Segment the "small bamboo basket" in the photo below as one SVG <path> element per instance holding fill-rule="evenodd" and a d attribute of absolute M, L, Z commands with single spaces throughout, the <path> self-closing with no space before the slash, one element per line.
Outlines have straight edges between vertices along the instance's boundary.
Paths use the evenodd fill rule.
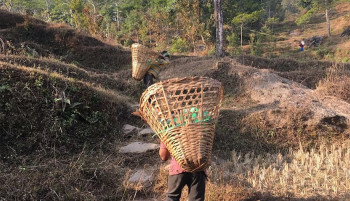
<path fill-rule="evenodd" d="M 210 165 L 212 148 L 213 144 L 215 127 L 218 118 L 219 110 L 223 97 L 223 88 L 220 82 L 211 78 L 203 77 L 188 77 L 184 78 L 176 78 L 156 83 L 150 86 L 142 95 L 140 101 L 140 109 L 141 115 L 155 132 L 184 171 L 189 172 L 194 172 L 204 170 Z"/>
<path fill-rule="evenodd" d="M 142 80 L 145 75 L 149 69 L 151 64 L 155 61 L 159 54 L 144 46 L 140 44 L 136 43 L 135 43 L 133 44 L 132 45 L 132 77 L 137 80 Z"/>

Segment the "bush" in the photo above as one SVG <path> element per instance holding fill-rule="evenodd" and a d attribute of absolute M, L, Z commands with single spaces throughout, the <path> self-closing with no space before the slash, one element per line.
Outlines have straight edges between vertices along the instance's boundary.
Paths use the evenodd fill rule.
<path fill-rule="evenodd" d="M 251 34 L 249 35 L 250 37 L 250 53 L 255 56 L 261 56 L 263 54 L 262 43 L 262 37 L 260 35 L 256 36 L 255 34 Z"/>
<path fill-rule="evenodd" d="M 216 54 L 216 49 L 214 44 L 208 51 L 208 56 L 215 56 Z"/>
<path fill-rule="evenodd" d="M 238 55 L 242 54 L 243 51 L 242 48 L 241 49 L 239 42 L 240 44 L 240 39 L 238 35 L 234 33 L 230 34 L 232 35 L 227 36 L 227 38 L 225 39 L 227 39 L 229 43 L 227 48 L 227 52 L 228 51 L 230 55 Z"/>
<path fill-rule="evenodd" d="M 315 53 L 317 57 L 317 58 L 321 59 L 328 58 L 333 58 L 334 56 L 334 52 L 333 54 L 332 50 L 322 47 L 319 47 L 315 52 Z"/>
<path fill-rule="evenodd" d="M 186 41 L 187 40 L 185 40 L 181 38 L 177 38 L 172 40 L 171 52 L 177 52 L 182 53 L 187 52 L 189 48 L 188 49 L 188 45 Z"/>

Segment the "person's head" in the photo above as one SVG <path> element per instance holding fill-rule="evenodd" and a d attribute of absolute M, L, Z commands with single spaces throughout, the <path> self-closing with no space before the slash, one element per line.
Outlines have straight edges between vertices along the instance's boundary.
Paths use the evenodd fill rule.
<path fill-rule="evenodd" d="M 170 57 L 168 52 L 166 51 L 162 51 L 160 55 L 161 58 L 166 59 L 166 58 L 169 59 L 169 57 Z"/>

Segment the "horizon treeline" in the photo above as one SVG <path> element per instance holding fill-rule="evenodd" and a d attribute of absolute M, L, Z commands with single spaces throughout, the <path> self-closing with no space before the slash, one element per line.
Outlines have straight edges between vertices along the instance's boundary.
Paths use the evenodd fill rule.
<path fill-rule="evenodd" d="M 87 32 L 92 35 L 115 40 L 127 47 L 135 41 L 154 48 L 171 47 L 171 52 L 193 52 L 205 48 L 213 47 L 215 43 L 215 29 L 214 0 L 209 0 L 0 0 L 1 8 L 13 12 L 30 15 L 48 22 L 59 22 L 66 23 L 77 29 Z M 262 41 L 272 42 L 277 40 L 275 33 L 279 23 L 283 22 L 287 16 L 295 16 L 295 26 L 301 26 L 308 23 L 312 16 L 330 9 L 338 2 L 350 0 L 221 0 L 223 16 L 225 45 L 227 51 L 239 53 L 243 45 L 248 44 L 252 45 Z"/>

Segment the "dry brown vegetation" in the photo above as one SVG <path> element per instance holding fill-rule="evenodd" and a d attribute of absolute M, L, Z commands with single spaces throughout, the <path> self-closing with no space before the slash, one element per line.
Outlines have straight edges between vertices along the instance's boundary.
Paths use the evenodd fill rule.
<path fill-rule="evenodd" d="M 137 103 L 144 86 L 131 79 L 131 65 L 130 52 L 126 49 L 108 44 L 78 32 L 62 24 L 50 25 L 37 20 L 27 20 L 20 15 L 8 13 L 0 10 L 0 37 L 4 42 L 4 54 L 0 54 L 0 183 L 0 199 L 9 200 L 161 200 L 166 192 L 167 166 L 161 163 L 155 151 L 148 152 L 138 155 L 118 153 L 119 148 L 131 141 L 139 140 L 158 143 L 153 137 L 122 136 L 121 127 L 126 123 L 140 126 L 146 126 L 140 119 L 131 115 L 132 110 L 130 105 Z M 314 130 L 305 130 L 303 122 L 309 111 L 307 107 L 293 108 L 281 114 L 268 113 L 268 115 L 282 116 L 287 125 L 280 131 L 267 122 L 264 116 L 251 114 L 264 108 L 264 105 L 257 105 L 247 94 L 244 77 L 254 72 L 249 70 L 240 72 L 236 69 L 251 69 L 242 65 L 270 69 L 279 75 L 307 86 L 326 96 L 335 96 L 349 102 L 349 66 L 317 61 L 301 62 L 289 59 L 267 59 L 249 56 L 217 60 L 212 57 L 193 57 L 177 56 L 172 58 L 172 63 L 161 75 L 162 79 L 178 76 L 209 76 L 222 82 L 225 89 L 225 98 L 217 126 L 213 154 L 213 162 L 208 172 L 209 176 L 207 186 L 206 200 L 216 201 L 255 200 L 300 200 L 304 201 L 319 200 L 349 200 L 350 178 L 350 143 L 346 140 L 349 134 L 326 129 L 320 134 Z M 136 167 L 153 168 L 156 175 L 155 182 L 146 187 L 138 185 L 134 188 L 129 188 L 128 180 L 131 170 Z M 185 188 L 182 200 L 187 200 Z"/>
<path fill-rule="evenodd" d="M 130 51 L 126 50 L 120 46 L 109 45 L 105 43 L 65 25 L 51 25 L 41 21 L 29 17 L 25 18 L 17 14 L 10 14 L 8 11 L 0 10 L 0 18 L 2 22 L 1 26 L 0 35 L 2 38 L 6 38 L 6 45 L 5 49 L 8 54 L 18 54 L 37 57 L 41 56 L 48 57 L 54 57 L 67 63 L 74 63 L 91 71 L 96 70 L 108 72 L 113 72 L 125 68 L 125 66 L 129 64 L 131 57 Z"/>
<path fill-rule="evenodd" d="M 0 179 L 3 184 L 0 190 L 0 194 L 2 198 L 14 200 L 19 199 L 38 200 L 36 199 L 54 200 L 81 199 L 85 200 L 98 199 L 103 199 L 104 194 L 97 196 L 98 192 L 108 191 L 112 193 L 107 195 L 112 199 L 118 199 L 120 189 L 118 183 L 113 183 L 116 179 L 121 177 L 111 175 L 123 175 L 125 170 L 119 166 L 125 160 L 120 156 L 110 156 L 119 145 L 120 128 L 125 121 L 132 121 L 129 109 L 127 105 L 128 98 L 90 86 L 85 83 L 64 78 L 61 74 L 49 74 L 42 71 L 0 62 L 1 78 L 1 99 L 0 104 L 2 109 L 0 117 L 1 121 L 1 170 Z"/>
<path fill-rule="evenodd" d="M 318 83 L 317 90 L 320 93 L 325 96 L 334 96 L 340 98 L 345 101 L 350 102 L 350 79 L 349 74 L 350 76 L 349 69 L 344 65 L 334 65 L 328 69 L 327 72 L 327 76 L 322 80 Z"/>
<path fill-rule="evenodd" d="M 293 58 L 299 61 L 306 61 L 317 60 L 339 62 L 349 62 L 350 56 L 349 50 L 350 46 L 349 37 L 341 37 L 341 33 L 349 26 L 350 7 L 348 2 L 344 1 L 337 4 L 330 12 L 331 36 L 327 37 L 327 25 L 323 14 L 319 14 L 311 18 L 309 23 L 299 27 L 294 23 L 298 16 L 294 14 L 285 17 L 287 19 L 276 28 L 276 33 L 277 41 L 272 45 L 268 44 L 264 49 L 264 56 L 272 58 Z M 302 39 L 308 39 L 315 36 L 323 36 L 323 41 L 319 47 L 312 47 L 306 46 L 304 52 L 300 52 L 298 44 Z"/>
<path fill-rule="evenodd" d="M 300 62 L 295 59 L 290 59 L 285 58 L 279 59 L 278 58 L 272 59 L 250 56 L 246 55 L 237 57 L 237 61 L 245 65 L 247 65 L 262 69 L 270 69 L 275 70 L 277 74 L 288 79 L 298 82 L 310 88 L 315 89 L 321 80 L 326 79 L 327 71 L 331 66 L 338 66 L 345 70 L 350 69 L 350 63 L 346 63 L 338 64 L 333 62 L 327 61 L 319 61 L 315 60 L 305 61 Z"/>
<path fill-rule="evenodd" d="M 277 153 L 279 154 L 255 155 L 250 153 L 243 155 L 233 151 L 230 159 L 223 163 L 214 167 L 214 172 L 221 172 L 223 179 L 229 181 L 235 181 L 240 183 L 251 192 L 259 193 L 268 197 L 261 196 L 262 199 L 283 200 L 288 198 L 318 200 L 345 200 L 350 198 L 348 192 L 350 186 L 349 177 L 349 159 L 350 155 L 349 150 L 349 140 L 339 144 L 334 144 L 330 147 L 322 145 L 316 149 L 312 149 L 307 151 L 302 148 L 294 151 L 292 150 L 285 154 Z"/>
<path fill-rule="evenodd" d="M 112 73 L 106 73 L 103 69 L 101 70 L 98 69 L 93 71 L 78 66 L 74 64 L 63 63 L 53 58 L 40 58 L 26 57 L 15 55 L 0 55 L 0 61 L 6 62 L 18 66 L 23 66 L 34 69 L 44 71 L 50 73 L 55 73 L 67 77 L 71 79 L 78 80 L 89 84 L 95 87 L 100 87 L 117 92 L 127 94 L 135 100 L 133 101 L 138 101 L 141 91 L 141 87 L 139 83 L 133 80 L 128 80 L 132 74 L 130 69 L 116 71 Z"/>

